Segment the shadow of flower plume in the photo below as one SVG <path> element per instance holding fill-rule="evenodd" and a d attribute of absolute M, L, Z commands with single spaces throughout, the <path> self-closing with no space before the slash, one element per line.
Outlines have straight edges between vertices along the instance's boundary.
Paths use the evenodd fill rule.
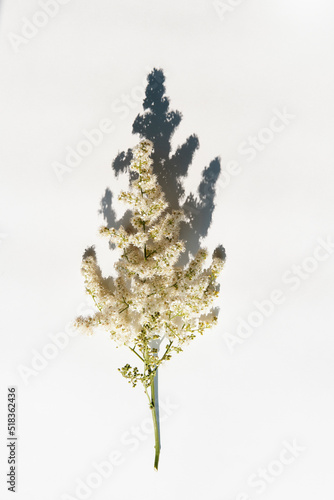
<path fill-rule="evenodd" d="M 199 146 L 198 137 L 194 134 L 189 136 L 186 141 L 171 155 L 171 139 L 182 118 L 181 112 L 169 110 L 169 99 L 165 94 L 165 77 L 161 69 L 153 69 L 147 78 L 148 82 L 143 103 L 143 113 L 137 115 L 133 123 L 132 132 L 143 138 L 151 140 L 154 145 L 154 151 L 152 155 L 154 172 L 157 177 L 171 209 L 183 209 L 189 219 L 188 223 L 182 223 L 180 238 L 186 242 L 186 252 L 181 258 L 180 264 L 185 264 L 189 257 L 189 253 L 195 255 L 200 247 L 200 239 L 205 237 L 211 224 L 214 209 L 215 187 L 221 169 L 219 157 L 212 160 L 202 173 L 202 178 L 196 194 L 192 193 L 180 205 L 180 200 L 184 198 L 185 192 L 183 185 L 183 181 L 187 175 L 195 153 Z M 127 228 L 130 223 L 131 212 L 127 211 L 121 219 L 116 220 L 116 215 L 112 207 L 112 193 L 108 187 L 101 201 L 100 212 L 103 216 L 108 226 L 118 228 L 122 225 Z M 118 154 L 111 165 L 116 174 L 127 172 L 130 180 L 135 175 L 129 168 L 133 152 L 129 149 Z"/>

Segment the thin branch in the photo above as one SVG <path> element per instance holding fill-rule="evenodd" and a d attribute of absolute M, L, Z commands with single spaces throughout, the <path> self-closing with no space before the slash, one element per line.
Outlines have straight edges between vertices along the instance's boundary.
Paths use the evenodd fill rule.
<path fill-rule="evenodd" d="M 144 358 L 139 355 L 135 350 L 135 349 L 129 346 L 128 346 L 130 350 L 134 352 L 143 362 L 145 362 Z"/>
<path fill-rule="evenodd" d="M 127 303 L 126 307 L 125 307 L 121 310 L 117 312 L 120 314 L 126 310 L 126 309 L 130 307 L 129 306 Z"/>

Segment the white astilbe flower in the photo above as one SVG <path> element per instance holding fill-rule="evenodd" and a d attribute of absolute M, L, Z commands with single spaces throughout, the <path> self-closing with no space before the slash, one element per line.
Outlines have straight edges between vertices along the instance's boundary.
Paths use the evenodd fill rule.
<path fill-rule="evenodd" d="M 83 259 L 82 269 L 87 293 L 91 295 L 98 309 L 95 316 L 88 318 L 77 317 L 76 325 L 82 330 L 90 334 L 96 327 L 103 328 L 118 345 L 127 345 L 145 364 L 144 372 L 140 373 L 138 367 L 132 368 L 128 365 L 122 368 L 121 373 L 135 385 L 139 381 L 148 387 L 148 378 L 164 360 L 170 359 L 172 351 L 178 352 L 199 333 L 212 326 L 217 320 L 212 309 L 213 302 L 218 293 L 216 280 L 223 266 L 223 259 L 215 254 L 209 267 L 203 268 L 208 256 L 208 251 L 202 248 L 185 268 L 177 266 L 178 259 L 186 246 L 179 239 L 180 223 L 186 219 L 182 210 L 168 211 L 168 204 L 152 170 L 152 161 L 150 157 L 154 144 L 147 140 L 143 140 L 133 149 L 133 159 L 129 168 L 137 174 L 128 192 L 121 192 L 119 199 L 130 205 L 133 214 L 130 228 L 100 228 L 100 234 L 109 238 L 121 251 L 121 255 L 115 266 L 117 277 L 113 280 L 105 280 L 102 276 L 94 255 Z M 165 353 L 159 358 L 156 342 L 160 345 L 163 338 L 167 342 Z"/>

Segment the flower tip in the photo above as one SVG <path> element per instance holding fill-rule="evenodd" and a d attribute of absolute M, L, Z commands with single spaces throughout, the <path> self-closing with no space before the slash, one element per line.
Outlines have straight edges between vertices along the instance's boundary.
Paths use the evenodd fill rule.
<path fill-rule="evenodd" d="M 110 234 L 110 229 L 106 226 L 101 226 L 99 229 L 99 234 L 103 236 L 109 236 Z"/>

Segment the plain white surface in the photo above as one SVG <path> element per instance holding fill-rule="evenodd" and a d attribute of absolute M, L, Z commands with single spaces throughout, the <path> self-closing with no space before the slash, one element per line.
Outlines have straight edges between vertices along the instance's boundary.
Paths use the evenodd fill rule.
<path fill-rule="evenodd" d="M 183 498 L 229 500 L 330 498 L 333 494 L 334 403 L 333 398 L 333 252 L 317 252 L 324 260 L 310 260 L 321 239 L 333 238 L 333 104 L 333 4 L 328 0 L 257 0 L 216 2 L 204 1 L 137 1 L 71 0 L 30 39 L 15 51 L 10 40 L 41 8 L 41 2 L 3 0 L 0 8 L 1 60 L 1 220 L 1 412 L 5 417 L 7 385 L 18 386 L 18 500 L 74 499 L 76 486 L 96 471 L 93 464 L 108 460 L 112 451 L 119 451 L 118 466 L 85 498 L 131 500 Z M 213 223 L 205 244 L 211 249 L 223 242 L 228 258 L 221 282 L 219 325 L 161 368 L 159 378 L 159 399 L 166 406 L 161 424 L 162 446 L 159 473 L 153 470 L 153 435 L 148 432 L 150 415 L 142 389 L 132 389 L 116 370 L 132 357 L 102 336 L 68 338 L 68 344 L 24 383 L 18 367 L 32 367 L 33 358 L 52 342 L 49 335 L 64 331 L 86 300 L 79 268 L 84 247 L 96 243 L 106 275 L 110 271 L 109 250 L 99 240 L 96 229 L 103 222 L 97 211 L 106 186 L 116 194 L 126 180 L 115 179 L 109 165 L 118 152 L 134 145 L 139 139 L 131 134 L 133 120 L 142 109 L 140 101 L 132 98 L 123 113 L 116 109 L 124 96 L 138 95 L 148 72 L 154 67 L 163 68 L 172 109 L 179 109 L 184 117 L 172 140 L 174 149 L 194 132 L 201 142 L 185 186 L 188 191 L 196 189 L 202 169 L 217 155 L 221 156 L 222 174 Z M 64 161 L 67 147 L 76 147 L 84 129 L 90 130 L 108 117 L 116 128 L 60 184 L 51 165 Z M 240 150 L 241 144 L 267 127 L 277 110 L 285 110 L 295 117 L 250 161 Z M 237 344 L 232 352 L 228 347 L 227 332 L 235 338 L 239 324 L 257 310 L 254 301 L 266 301 L 279 288 L 283 302 Z M 8 470 L 5 440 L 6 418 L 1 418 L 1 498 L 11 498 L 3 478 Z M 229 161 L 238 161 L 240 171 L 226 186 L 222 180 Z M 295 440 L 302 451 L 282 465 L 283 450 Z M 293 264 L 306 266 L 303 277 L 292 279 Z M 268 479 L 254 486 L 260 468 L 270 469 Z"/>

